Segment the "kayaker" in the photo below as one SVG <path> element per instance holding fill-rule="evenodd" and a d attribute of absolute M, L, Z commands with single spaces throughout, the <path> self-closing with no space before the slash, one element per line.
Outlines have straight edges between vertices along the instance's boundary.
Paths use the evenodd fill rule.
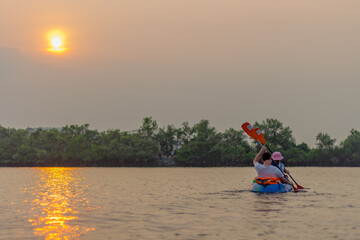
<path fill-rule="evenodd" d="M 257 177 L 260 178 L 278 178 L 280 179 L 282 183 L 293 185 L 291 182 L 286 179 L 281 171 L 276 167 L 271 165 L 271 154 L 268 152 L 266 152 L 266 148 L 262 147 L 258 154 L 254 157 L 253 163 L 258 175 Z M 259 161 L 262 156 L 263 164 L 260 164 Z"/>
<path fill-rule="evenodd" d="M 272 166 L 273 164 L 276 168 L 275 164 L 277 164 L 277 165 L 283 172 L 288 174 L 290 173 L 288 169 L 286 169 L 284 164 L 280 161 L 283 159 L 282 153 L 281 155 L 281 152 L 277 151 L 273 153 L 271 157 L 274 161 L 273 163 L 272 161 Z"/>

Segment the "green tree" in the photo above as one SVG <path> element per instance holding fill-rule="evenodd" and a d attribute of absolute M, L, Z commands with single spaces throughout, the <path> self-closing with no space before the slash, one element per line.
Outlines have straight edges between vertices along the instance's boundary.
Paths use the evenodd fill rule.
<path fill-rule="evenodd" d="M 89 157 L 89 151 L 91 151 L 91 146 L 94 144 L 99 144 L 99 132 L 89 129 L 89 124 L 85 124 L 83 125 L 74 125 L 66 126 L 62 128 L 58 137 L 57 141 L 59 145 L 60 157 L 62 164 L 68 165 L 74 163 L 80 164 L 84 162 L 85 158 L 87 161 Z"/>
<path fill-rule="evenodd" d="M 132 152 L 132 155 L 128 156 L 128 162 L 139 164 L 140 163 L 148 164 L 154 161 L 155 159 L 156 154 L 159 150 L 158 146 L 155 142 L 148 139 L 143 138 L 138 135 L 134 135 L 130 136 L 124 136 L 122 137 L 122 141 L 120 143 L 125 150 L 122 155 L 124 155 L 128 153 L 128 152 Z"/>
<path fill-rule="evenodd" d="M 297 148 L 305 152 L 306 153 L 310 151 L 310 147 L 307 145 L 309 144 L 307 144 L 303 142 L 303 143 L 296 145 L 296 149 Z"/>
<path fill-rule="evenodd" d="M 248 166 L 252 164 L 251 160 L 255 155 L 246 139 L 243 131 L 238 131 L 232 128 L 230 128 L 223 133 L 220 140 L 216 146 L 217 149 L 221 152 L 221 156 L 219 160 L 221 165 L 228 166 Z"/>
<path fill-rule="evenodd" d="M 216 132 L 215 128 L 209 126 L 209 120 L 202 120 L 193 127 L 194 135 L 189 141 L 188 143 L 184 144 L 178 152 L 177 157 L 177 161 L 180 165 L 187 166 L 220 166 L 218 159 L 220 159 L 221 153 L 216 146 L 221 139 L 221 135 Z"/>
<path fill-rule="evenodd" d="M 340 150 L 339 150 L 341 158 L 341 162 L 340 164 L 344 166 L 360 166 L 360 133 L 358 130 L 352 129 L 350 132 L 350 134 L 341 144 Z"/>
<path fill-rule="evenodd" d="M 336 139 L 330 139 L 332 138 L 328 135 L 330 134 L 318 133 L 318 135 L 316 137 L 316 146 L 321 150 L 333 150 L 335 145 Z"/>
<path fill-rule="evenodd" d="M 0 125 L 0 162 L 2 162 L 11 163 L 12 159 L 12 155 L 16 153 L 16 147 L 20 145 L 22 144 L 20 143 L 16 144 L 11 141 L 14 141 L 11 136 L 15 134 L 16 130 L 14 129 L 5 128 Z"/>
<path fill-rule="evenodd" d="M 176 131 L 177 146 L 181 146 L 185 144 L 188 144 L 193 136 L 194 136 L 195 130 L 194 128 L 190 127 L 188 122 L 183 122 L 182 125 L 183 126 Z"/>
<path fill-rule="evenodd" d="M 316 137 L 316 142 L 317 150 L 316 148 L 313 154 L 314 160 L 321 166 L 332 166 L 336 165 L 339 161 L 337 157 L 336 156 L 337 148 L 336 150 L 335 145 L 336 139 L 332 139 L 329 135 L 330 134 L 318 133 Z"/>
<path fill-rule="evenodd" d="M 37 155 L 38 161 L 36 162 L 47 163 L 45 162 L 51 163 L 58 162 L 59 157 L 58 154 L 58 148 L 57 137 L 59 133 L 59 130 L 54 128 L 52 129 L 48 129 L 46 130 L 39 128 L 30 134 L 29 139 L 29 146 L 37 151 Z"/>
<path fill-rule="evenodd" d="M 283 153 L 284 157 L 284 161 L 285 165 L 294 166 L 303 166 L 308 165 L 307 158 L 307 152 L 306 152 L 301 148 L 297 147 L 294 147 L 289 149 Z"/>
<path fill-rule="evenodd" d="M 158 131 L 158 125 L 156 121 L 151 118 L 153 117 L 147 117 L 143 119 L 143 122 L 141 128 L 140 126 L 139 132 L 142 136 L 154 139 L 157 129 Z"/>
<path fill-rule="evenodd" d="M 155 137 L 156 141 L 159 143 L 160 147 L 160 151 L 164 154 L 168 156 L 172 154 L 171 153 L 177 146 L 177 138 L 176 140 L 177 134 L 177 129 L 172 125 L 168 125 L 166 129 L 161 127 Z"/>
<path fill-rule="evenodd" d="M 263 133 L 266 140 L 268 144 L 272 149 L 287 150 L 295 146 L 295 140 L 289 127 L 284 127 L 282 122 L 276 119 L 265 119 L 267 120 L 260 122 L 262 123 L 255 122 L 254 127 L 258 127 Z"/>
<path fill-rule="evenodd" d="M 109 130 L 105 133 L 101 134 L 100 139 L 100 145 L 92 145 L 92 155 L 88 155 L 87 159 L 96 161 L 100 164 L 114 166 L 137 166 L 148 165 L 154 164 L 156 154 L 159 150 L 159 147 L 157 143 L 151 139 L 147 137 L 140 136 L 140 134 L 131 134 L 117 130 Z"/>
<path fill-rule="evenodd" d="M 10 130 L 11 132 L 10 136 L 8 139 L 8 146 L 7 144 L 8 150 L 8 156 L 12 161 L 14 163 L 21 161 L 22 160 L 16 158 L 19 157 L 18 152 L 20 150 L 28 147 L 28 135 L 27 131 L 22 129 L 17 129 L 19 130 Z"/>

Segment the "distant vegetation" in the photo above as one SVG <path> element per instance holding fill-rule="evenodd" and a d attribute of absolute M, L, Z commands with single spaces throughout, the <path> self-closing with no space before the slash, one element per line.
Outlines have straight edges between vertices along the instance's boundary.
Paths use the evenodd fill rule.
<path fill-rule="evenodd" d="M 67 126 L 57 129 L 13 129 L 0 126 L 0 166 L 150 166 L 158 166 L 159 158 L 173 158 L 177 166 L 213 167 L 218 166 L 250 166 L 259 146 L 249 138 L 241 129 L 237 130 L 231 128 L 221 133 L 217 132 L 215 128 L 210 126 L 209 121 L 203 120 L 191 127 L 186 121 L 179 129 L 171 125 L 159 129 L 157 122 L 150 117 L 146 117 L 138 130 L 131 132 L 116 130 L 110 130 L 102 132 L 95 130 L 90 130 L 88 124 Z M 337 145 L 335 140 L 325 133 L 318 133 L 315 148 L 311 148 L 305 143 L 296 144 L 295 140 L 289 127 L 285 127 L 278 119 L 267 119 L 261 123 L 256 122 L 253 127 L 258 127 L 262 130 L 267 141 L 272 150 L 281 151 L 287 166 L 360 166 L 360 132 L 353 129 L 345 140 Z"/>

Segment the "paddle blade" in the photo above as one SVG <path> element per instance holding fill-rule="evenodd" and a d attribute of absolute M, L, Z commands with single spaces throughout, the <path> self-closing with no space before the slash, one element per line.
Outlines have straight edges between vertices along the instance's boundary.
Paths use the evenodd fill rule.
<path fill-rule="evenodd" d="M 254 138 L 263 144 L 267 144 L 266 143 L 265 139 L 260 129 L 258 128 L 256 128 L 253 130 L 256 138 Z"/>
<path fill-rule="evenodd" d="M 297 189 L 303 189 L 305 188 L 297 184 L 295 185 L 297 185 Z"/>
<path fill-rule="evenodd" d="M 242 129 L 252 138 L 256 140 L 256 137 L 255 137 L 252 125 L 249 123 L 247 122 L 242 125 Z"/>
<path fill-rule="evenodd" d="M 294 186 L 293 185 L 293 189 L 295 193 L 298 192 L 298 189 Z"/>

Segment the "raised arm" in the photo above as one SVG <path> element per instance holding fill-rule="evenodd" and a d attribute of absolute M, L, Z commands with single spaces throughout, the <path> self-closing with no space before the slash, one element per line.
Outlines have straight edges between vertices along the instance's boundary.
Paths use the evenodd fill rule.
<path fill-rule="evenodd" d="M 253 161 L 254 166 L 256 164 L 254 163 L 258 163 L 262 155 L 266 150 L 265 146 L 264 148 L 263 146 L 255 157 Z"/>

